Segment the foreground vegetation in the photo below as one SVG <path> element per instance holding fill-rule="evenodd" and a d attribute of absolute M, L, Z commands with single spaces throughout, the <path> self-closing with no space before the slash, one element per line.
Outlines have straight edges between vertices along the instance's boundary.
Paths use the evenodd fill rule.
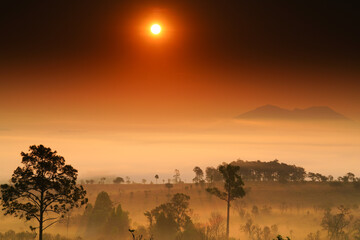
<path fill-rule="evenodd" d="M 130 239 L 141 240 L 211 240 L 240 239 L 260 240 L 283 239 L 280 235 L 295 239 L 318 240 L 323 239 L 337 240 L 360 239 L 360 213 L 359 206 L 360 200 L 359 179 L 351 172 L 337 179 L 316 173 L 306 173 L 303 168 L 273 161 L 265 163 L 259 161 L 253 162 L 237 161 L 230 164 L 222 164 L 217 168 L 207 167 L 204 174 L 201 168 L 195 166 L 193 183 L 189 184 L 181 181 L 180 172 L 176 169 L 173 179 L 161 184 L 133 184 L 128 178 L 116 177 L 111 184 L 105 184 L 105 179 L 100 179 L 99 184 L 89 180 L 83 186 L 76 184 L 77 171 L 64 163 L 64 159 L 41 145 L 30 147 L 30 153 L 22 153 L 24 166 L 15 170 L 10 183 L 1 186 L 1 198 L 4 215 L 0 216 L 0 240 L 23 240 L 39 238 L 41 240 L 101 240 L 105 239 L 124 240 Z M 25 228 L 23 223 L 5 214 L 25 219 Z M 160 176 L 155 175 L 156 183 Z M 41 225 L 34 228 L 36 222 Z"/>
<path fill-rule="evenodd" d="M 351 183 L 344 183 L 340 186 L 334 186 L 328 183 L 315 182 L 291 183 L 245 182 L 247 194 L 245 198 L 236 201 L 232 204 L 230 228 L 231 236 L 237 239 L 271 239 L 280 234 L 288 236 L 292 239 L 345 239 L 347 233 L 351 235 L 350 239 L 356 239 L 359 229 L 358 220 L 360 216 L 360 192 L 356 190 Z M 187 215 L 191 218 L 192 224 L 198 231 L 208 234 L 209 239 L 222 239 L 226 232 L 226 203 L 206 192 L 206 187 L 194 184 L 174 184 L 170 190 L 163 184 L 124 184 L 120 185 L 110 184 L 92 184 L 84 186 L 88 194 L 89 202 L 86 208 L 73 211 L 52 229 L 47 230 L 47 234 L 52 233 L 54 238 L 57 233 L 75 240 L 79 236 L 83 239 L 113 239 L 126 239 L 131 237 L 127 228 L 135 229 L 136 236 L 143 235 L 143 239 L 150 239 L 151 235 L 149 218 L 144 213 L 154 210 L 164 204 L 170 203 L 176 192 L 191 197 L 188 201 Z M 9 217 L 1 217 L 1 231 L 6 232 L 8 228 L 18 231 L 26 230 L 21 222 L 15 222 Z M 102 220 L 95 223 L 90 222 L 97 219 L 97 215 L 102 212 L 96 209 L 107 209 L 107 214 L 103 214 Z M 342 229 L 331 224 L 336 219 L 344 220 L 345 225 Z M 98 198 L 107 203 L 107 207 L 100 207 Z M 152 230 L 159 229 L 153 220 Z M 115 226 L 117 233 L 110 229 Z M 329 231 L 329 229 L 338 229 L 339 231 Z M 335 234 L 333 238 L 329 238 L 331 234 Z M 88 229 L 92 233 L 87 235 Z M 93 224 L 98 227 L 93 229 Z M 32 224 L 27 222 L 27 226 Z"/>

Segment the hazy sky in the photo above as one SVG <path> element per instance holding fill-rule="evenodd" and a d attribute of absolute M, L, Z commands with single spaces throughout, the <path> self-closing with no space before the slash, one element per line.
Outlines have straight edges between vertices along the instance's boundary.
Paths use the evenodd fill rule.
<path fill-rule="evenodd" d="M 0 9 L 0 135 L 0 160 L 8 165 L 0 170 L 0 178 L 7 177 L 19 162 L 19 153 L 30 145 L 44 143 L 62 152 L 82 171 L 89 174 L 112 173 L 113 168 L 123 175 L 134 170 L 138 164 L 155 162 L 155 167 L 165 172 L 171 171 L 181 161 L 183 170 L 189 172 L 197 162 L 203 166 L 241 158 L 271 160 L 279 157 L 281 161 L 305 165 L 319 171 L 339 174 L 355 167 L 359 151 L 359 132 L 356 124 L 360 119 L 360 57 L 360 41 L 358 8 L 350 1 L 272 1 L 267 3 L 250 1 L 118 1 L 112 0 L 88 1 L 35 1 L 2 1 Z M 265 130 L 273 128 L 269 123 L 254 127 L 232 122 L 234 116 L 265 104 L 272 104 L 287 108 L 318 106 L 328 106 L 354 120 L 349 126 L 328 126 L 325 130 L 319 127 L 306 127 L 304 134 L 294 130 L 297 126 L 279 129 L 281 133 Z M 148 31 L 153 23 L 159 23 L 164 30 L 157 38 Z M 348 158 L 343 168 L 336 167 L 336 162 Z M 106 166 L 99 164 L 98 159 L 109 159 Z M 327 158 L 333 163 L 321 169 Z M 153 174 L 145 169 L 140 174 Z"/>

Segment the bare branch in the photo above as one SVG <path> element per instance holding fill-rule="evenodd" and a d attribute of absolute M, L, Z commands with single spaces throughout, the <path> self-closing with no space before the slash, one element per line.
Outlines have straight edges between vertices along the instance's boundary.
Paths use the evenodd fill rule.
<path fill-rule="evenodd" d="M 44 220 L 43 222 L 46 223 L 44 222 L 49 221 L 54 220 L 60 218 L 58 217 L 52 217 L 54 218 L 49 218 Z"/>
<path fill-rule="evenodd" d="M 30 196 L 25 196 L 28 198 L 40 208 L 40 204 L 32 197 L 31 198 L 31 194 Z"/>
<path fill-rule="evenodd" d="M 38 222 L 40 222 L 40 219 L 39 218 L 36 214 L 32 214 L 32 216 L 36 219 L 37 219 Z"/>
<path fill-rule="evenodd" d="M 60 219 L 51 223 L 42 229 L 45 230 L 46 230 L 46 229 L 54 224 L 59 222 L 60 220 Z"/>

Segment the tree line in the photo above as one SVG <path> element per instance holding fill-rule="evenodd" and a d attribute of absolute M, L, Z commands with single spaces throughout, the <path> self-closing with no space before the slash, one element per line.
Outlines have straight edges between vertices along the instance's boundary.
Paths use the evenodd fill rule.
<path fill-rule="evenodd" d="M 319 173 L 310 172 L 306 172 L 304 168 L 294 165 L 290 165 L 279 161 L 276 159 L 272 161 L 266 162 L 258 160 L 256 161 L 249 161 L 239 160 L 231 162 L 230 165 L 236 166 L 240 167 L 239 173 L 243 181 L 268 182 L 280 182 L 284 183 L 289 182 L 306 182 L 304 181 L 314 182 L 347 183 L 351 182 L 359 185 L 360 188 L 360 178 L 356 177 L 354 173 L 350 172 L 346 173 L 344 176 L 340 176 L 336 178 L 331 175 L 327 176 Z M 195 175 L 191 182 L 198 184 L 203 184 L 208 183 L 210 184 L 223 181 L 223 177 L 218 168 L 212 167 L 206 167 L 204 172 L 199 166 L 196 166 L 192 169 Z M 170 179 L 162 179 L 162 184 L 171 184 L 184 183 L 181 178 L 179 169 L 175 169 L 173 177 Z M 128 184 L 135 183 L 134 181 L 130 181 L 130 177 L 126 176 L 125 178 L 121 177 L 117 177 L 112 180 L 112 183 L 116 184 L 120 184 L 124 183 Z M 85 180 L 84 183 L 89 184 L 97 183 L 93 180 Z M 97 182 L 100 184 L 105 184 L 105 178 L 103 177 Z M 159 176 L 157 173 L 154 178 L 157 185 Z M 142 179 L 141 183 L 146 184 L 148 180 Z M 150 185 L 155 182 L 150 181 Z"/>
<path fill-rule="evenodd" d="M 335 179 L 332 175 L 326 176 L 319 173 L 306 172 L 304 168 L 295 165 L 291 165 L 280 162 L 276 159 L 268 162 L 259 161 L 249 161 L 239 160 L 231 162 L 230 165 L 239 166 L 239 174 L 244 181 L 260 181 L 264 182 L 268 181 L 273 182 L 302 182 L 306 181 L 317 182 L 340 182 L 344 183 L 351 182 L 355 183 L 360 182 L 360 179 L 350 172 Z M 195 174 L 194 183 L 210 183 L 223 181 L 222 175 L 217 168 L 211 167 L 207 167 L 205 171 L 205 176 L 201 168 L 195 167 L 193 170 Z"/>

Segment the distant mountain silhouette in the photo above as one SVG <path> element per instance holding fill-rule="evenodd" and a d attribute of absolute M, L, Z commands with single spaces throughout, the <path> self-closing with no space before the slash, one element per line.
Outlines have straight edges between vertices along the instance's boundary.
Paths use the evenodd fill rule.
<path fill-rule="evenodd" d="M 280 119 L 289 120 L 307 120 L 305 119 L 312 120 L 350 120 L 342 114 L 336 112 L 330 108 L 326 106 L 321 106 L 311 107 L 304 109 L 299 109 L 297 108 L 293 110 L 284 109 L 276 106 L 270 105 L 266 105 L 257 108 L 253 110 L 242 114 L 236 117 L 239 119 L 275 119 L 282 120 Z"/>

